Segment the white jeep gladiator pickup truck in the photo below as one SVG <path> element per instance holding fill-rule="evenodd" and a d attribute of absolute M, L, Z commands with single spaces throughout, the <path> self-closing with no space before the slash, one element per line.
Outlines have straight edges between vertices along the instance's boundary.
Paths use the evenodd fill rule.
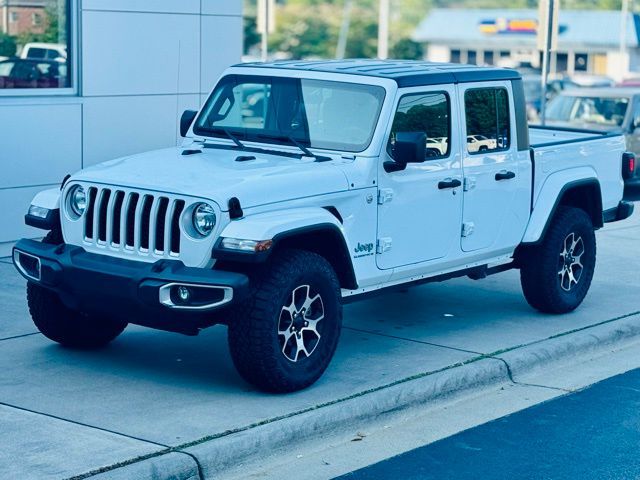
<path fill-rule="evenodd" d="M 580 306 L 591 284 L 596 259 L 595 229 L 630 216 L 634 205 L 622 201 L 624 177 L 635 174 L 635 157 L 625 152 L 624 136 L 566 129 L 528 128 L 522 80 L 517 72 L 505 69 L 417 62 L 351 60 L 242 64 L 227 69 L 200 112 L 185 112 L 180 122 L 184 145 L 107 162 L 66 177 L 60 188 L 37 194 L 26 216 L 26 224 L 50 231 L 44 241 L 20 240 L 12 253 L 15 266 L 28 281 L 27 298 L 33 321 L 45 336 L 66 346 L 80 348 L 101 347 L 116 338 L 130 323 L 192 335 L 215 324 L 227 324 L 230 353 L 241 376 L 263 390 L 279 392 L 295 391 L 313 384 L 328 366 L 336 348 L 342 324 L 342 305 L 375 292 L 461 276 L 477 279 L 512 268 L 520 269 L 522 287 L 528 304 L 545 313 L 566 313 Z"/>

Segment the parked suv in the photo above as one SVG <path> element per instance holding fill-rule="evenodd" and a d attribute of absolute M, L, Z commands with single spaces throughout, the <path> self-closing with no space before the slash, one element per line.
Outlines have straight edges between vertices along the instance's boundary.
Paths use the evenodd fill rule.
<path fill-rule="evenodd" d="M 60 188 L 44 191 L 34 198 L 25 223 L 49 231 L 43 242 L 22 239 L 13 250 L 14 265 L 28 281 L 27 298 L 33 321 L 45 336 L 68 347 L 99 347 L 115 339 L 130 323 L 192 335 L 215 324 L 226 324 L 232 360 L 243 378 L 264 390 L 286 393 L 312 385 L 328 367 L 340 337 L 343 304 L 389 290 L 461 276 L 477 279 L 510 269 L 519 268 L 525 299 L 541 312 L 561 314 L 578 308 L 590 288 L 596 261 L 596 228 L 632 215 L 633 206 L 622 201 L 623 178 L 632 174 L 633 156 L 625 153 L 624 137 L 616 134 L 544 128 L 528 129 L 522 80 L 517 72 L 503 69 L 419 62 L 347 60 L 335 61 L 240 64 L 226 71 L 199 112 L 184 112 L 181 123 L 184 145 L 127 157 L 82 170 L 65 179 Z M 474 148 L 471 138 L 486 148 Z"/>

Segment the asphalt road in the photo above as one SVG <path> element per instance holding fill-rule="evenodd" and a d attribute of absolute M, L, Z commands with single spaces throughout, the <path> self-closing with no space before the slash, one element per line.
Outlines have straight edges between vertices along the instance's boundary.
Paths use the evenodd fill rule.
<path fill-rule="evenodd" d="M 339 478 L 353 480 L 386 479 L 460 479 L 489 480 L 536 479 L 555 480 L 566 479 L 597 480 L 614 479 L 640 479 L 640 368 L 601 382 L 577 393 L 569 394 L 485 424 L 346 475 Z"/>

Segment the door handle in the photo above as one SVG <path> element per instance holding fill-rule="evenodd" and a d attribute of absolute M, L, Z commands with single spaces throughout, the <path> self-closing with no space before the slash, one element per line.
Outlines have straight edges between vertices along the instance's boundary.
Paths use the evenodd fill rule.
<path fill-rule="evenodd" d="M 507 180 L 508 180 L 512 179 L 516 177 L 516 174 L 513 172 L 504 170 L 497 173 L 496 172 L 495 179 L 496 181 Z"/>
<path fill-rule="evenodd" d="M 447 189 L 456 188 L 462 186 L 462 182 L 460 181 L 461 180 L 448 178 L 438 183 L 438 188 L 442 190 L 443 189 Z"/>

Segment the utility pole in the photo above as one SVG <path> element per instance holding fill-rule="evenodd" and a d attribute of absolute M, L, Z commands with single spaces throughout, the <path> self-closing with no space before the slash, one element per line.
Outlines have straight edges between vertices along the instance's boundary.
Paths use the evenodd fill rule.
<path fill-rule="evenodd" d="M 262 35 L 261 40 L 261 53 L 262 61 L 266 62 L 268 58 L 268 41 L 269 33 L 273 33 L 275 30 L 275 0 L 258 0 L 257 25 L 257 31 Z"/>
<path fill-rule="evenodd" d="M 620 68 L 625 70 L 620 72 L 621 76 L 626 75 L 628 68 L 628 61 L 625 67 L 624 63 L 626 62 L 627 54 L 627 28 L 629 9 L 629 0 L 623 0 L 622 3 L 621 17 L 620 36 L 620 44 L 619 48 L 620 52 Z"/>
<path fill-rule="evenodd" d="M 378 59 L 388 59 L 389 41 L 389 22 L 390 0 L 379 0 L 379 18 L 378 41 Z"/>
<path fill-rule="evenodd" d="M 546 97 L 550 63 L 550 55 L 552 50 L 556 50 L 557 44 L 559 0 L 540 0 L 539 18 L 538 27 L 538 47 L 542 50 L 543 56 L 542 74 L 541 78 L 542 88 L 541 107 L 540 112 L 541 124 L 544 126 L 546 122 Z"/>
<path fill-rule="evenodd" d="M 337 46 L 336 51 L 336 59 L 344 59 L 346 51 L 347 42 L 350 28 L 351 14 L 353 4 L 353 0 L 345 0 L 342 22 Z"/>

